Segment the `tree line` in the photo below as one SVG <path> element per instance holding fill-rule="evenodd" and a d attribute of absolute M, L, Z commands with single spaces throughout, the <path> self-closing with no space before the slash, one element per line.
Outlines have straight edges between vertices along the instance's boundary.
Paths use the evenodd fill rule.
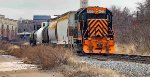
<path fill-rule="evenodd" d="M 137 52 L 145 51 L 145 52 L 149 50 L 150 50 L 150 14 L 149 16 L 150 12 L 150 0 L 145 0 L 145 2 L 141 3 L 137 3 L 137 11 L 131 12 L 133 10 L 126 8 L 128 7 L 126 7 L 122 9 L 118 7 L 114 6 L 111 7 L 111 10 L 113 14 L 113 22 L 115 34 L 115 39 L 117 44 L 121 45 L 126 44 L 131 44 L 135 46 L 137 50 Z"/>

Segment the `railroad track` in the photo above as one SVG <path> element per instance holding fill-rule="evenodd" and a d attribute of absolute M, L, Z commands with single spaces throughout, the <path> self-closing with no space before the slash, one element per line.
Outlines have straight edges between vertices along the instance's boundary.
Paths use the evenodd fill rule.
<path fill-rule="evenodd" d="M 130 62 L 141 63 L 146 64 L 150 64 L 150 56 L 144 56 L 136 55 L 132 55 L 118 54 L 106 54 L 108 55 L 104 54 L 85 54 L 81 56 L 86 57 L 98 60 L 103 61 L 121 61 Z M 11 44 L 17 45 L 21 45 L 23 43 L 19 42 L 11 42 Z"/>
<path fill-rule="evenodd" d="M 89 58 L 90 58 L 102 61 L 121 61 L 130 62 L 141 63 L 146 64 L 150 64 L 150 56 L 146 56 L 132 55 L 118 54 L 110 54 L 108 55 L 104 54 L 100 55 L 94 54 L 86 54 L 88 55 L 83 55 L 85 56 Z"/>

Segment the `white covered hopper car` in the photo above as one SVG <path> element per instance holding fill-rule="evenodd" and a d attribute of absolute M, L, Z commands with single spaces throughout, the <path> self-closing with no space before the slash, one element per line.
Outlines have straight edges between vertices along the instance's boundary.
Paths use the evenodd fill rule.
<path fill-rule="evenodd" d="M 73 42 L 73 36 L 72 32 L 75 27 L 75 13 L 77 12 L 73 11 L 69 11 L 71 12 L 68 12 L 60 16 L 53 19 L 49 22 L 44 22 L 42 23 L 42 27 L 32 35 L 34 35 L 33 37 L 36 39 L 33 39 L 37 41 L 35 42 L 44 43 L 48 43 L 63 44 L 72 44 Z"/>

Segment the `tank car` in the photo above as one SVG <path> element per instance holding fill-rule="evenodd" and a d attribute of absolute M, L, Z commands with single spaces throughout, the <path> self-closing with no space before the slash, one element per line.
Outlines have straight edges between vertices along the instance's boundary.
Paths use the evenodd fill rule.
<path fill-rule="evenodd" d="M 42 22 L 41 24 L 41 28 L 35 32 L 37 42 L 42 43 L 48 43 L 49 41 L 48 30 L 49 22 Z"/>
<path fill-rule="evenodd" d="M 41 28 L 39 30 L 35 31 L 32 32 L 30 36 L 30 44 L 32 45 L 36 45 L 38 43 L 48 43 L 49 41 L 48 30 L 49 22 L 42 22 L 41 24 Z"/>

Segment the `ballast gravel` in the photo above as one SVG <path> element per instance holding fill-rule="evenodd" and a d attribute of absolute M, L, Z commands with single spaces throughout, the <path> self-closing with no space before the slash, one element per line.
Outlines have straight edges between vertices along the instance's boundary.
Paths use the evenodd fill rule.
<path fill-rule="evenodd" d="M 145 64 L 132 62 L 118 61 L 103 61 L 92 59 L 86 57 L 82 57 L 81 59 L 81 63 L 82 62 L 90 64 L 102 67 L 102 68 L 106 68 L 114 70 L 118 72 L 119 72 L 130 75 L 130 76 L 141 77 L 150 77 L 150 64 Z"/>

